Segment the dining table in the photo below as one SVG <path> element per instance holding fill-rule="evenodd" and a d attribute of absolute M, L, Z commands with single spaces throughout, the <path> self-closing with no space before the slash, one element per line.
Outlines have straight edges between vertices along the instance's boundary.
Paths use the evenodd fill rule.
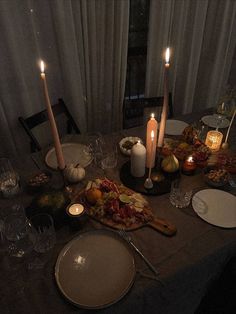
<path fill-rule="evenodd" d="M 221 275 L 229 263 L 236 265 L 236 228 L 223 228 L 209 223 L 199 217 L 193 209 L 192 203 L 185 208 L 176 208 L 170 202 L 169 198 L 170 192 L 160 195 L 145 195 L 155 216 L 162 218 L 174 224 L 177 230 L 176 234 L 172 236 L 167 236 L 147 226 L 128 232 L 136 246 L 158 271 L 159 275 L 155 276 L 141 257 L 133 250 L 136 272 L 132 286 L 122 297 L 108 306 L 100 309 L 87 309 L 73 304 L 61 293 L 55 278 L 55 266 L 59 255 L 65 245 L 82 233 L 97 230 L 110 230 L 110 228 L 89 217 L 75 226 L 66 222 L 56 230 L 56 243 L 52 249 L 45 253 L 39 254 L 30 253 L 22 258 L 12 259 L 2 247 L 0 253 L 0 313 L 4 314 L 31 313 L 37 314 L 66 313 L 87 313 L 91 312 L 103 314 L 148 313 L 162 314 L 175 313 L 188 314 L 195 313 L 211 286 Z M 21 192 L 12 199 L 0 198 L 0 221 L 12 205 L 19 203 L 27 209 L 35 195 L 27 192 L 25 188 L 27 177 L 38 170 L 35 166 L 35 159 L 40 168 L 45 169 L 44 152 L 32 154 L 22 155 L 12 161 L 20 176 Z M 86 173 L 84 180 L 72 186 L 79 191 L 85 187 L 88 181 L 105 176 L 114 181 L 120 183 L 120 170 L 123 164 L 130 158 L 118 150 L 118 159 L 117 166 L 104 174 L 104 170 L 92 162 L 85 168 Z M 138 127 L 119 131 L 103 136 L 115 143 L 119 143 L 121 139 L 127 136 L 139 136 L 145 143 L 146 137 L 146 125 Z M 207 185 L 203 178 L 203 171 L 200 167 L 192 176 L 181 175 L 181 180 L 186 186 L 190 186 L 195 193 L 201 190 L 212 188 Z M 202 112 L 188 115 L 181 115 L 174 118 L 190 124 L 201 118 Z M 70 135 L 64 138 L 64 142 L 86 143 L 87 139 L 83 134 L 80 135 Z M 62 177 L 58 171 L 52 170 L 52 183 L 57 189 L 63 186 Z M 236 128 L 234 124 L 229 139 L 230 149 L 236 152 Z M 236 188 L 228 185 L 222 189 L 236 197 Z M 231 277 L 236 279 L 236 271 Z"/>

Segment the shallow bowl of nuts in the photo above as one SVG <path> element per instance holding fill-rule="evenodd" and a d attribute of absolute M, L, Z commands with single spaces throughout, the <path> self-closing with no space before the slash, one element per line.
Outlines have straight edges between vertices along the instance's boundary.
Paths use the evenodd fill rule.
<path fill-rule="evenodd" d="M 119 145 L 121 152 L 125 155 L 130 156 L 131 154 L 131 150 L 134 144 L 135 145 L 139 140 L 142 144 L 142 140 L 138 137 L 127 137 L 123 138 L 119 143 Z"/>
<path fill-rule="evenodd" d="M 30 191 L 41 191 L 46 187 L 48 186 L 52 176 L 51 172 L 50 172 L 46 170 L 43 170 L 29 177 L 27 181 L 27 186 Z"/>
<path fill-rule="evenodd" d="M 212 167 L 208 167 L 204 169 L 204 174 L 205 182 L 209 185 L 213 187 L 222 187 L 226 185 L 228 182 L 229 176 L 228 171 L 222 168 Z"/>

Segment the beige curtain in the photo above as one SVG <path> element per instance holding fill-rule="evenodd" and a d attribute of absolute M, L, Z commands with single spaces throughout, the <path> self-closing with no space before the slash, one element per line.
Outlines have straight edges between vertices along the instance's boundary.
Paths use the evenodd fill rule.
<path fill-rule="evenodd" d="M 163 94 L 163 73 L 164 65 L 163 52 L 166 47 L 170 45 L 172 54 L 170 73 L 170 90 L 173 94 L 174 110 L 174 114 L 199 111 L 205 108 L 216 106 L 223 89 L 227 85 L 236 45 L 236 38 L 235 34 L 236 24 L 236 1 L 231 0 L 152 0 L 150 6 L 150 16 L 147 69 L 146 78 L 146 96 L 153 96 Z"/>
<path fill-rule="evenodd" d="M 0 45 L 1 57 L 0 68 L 1 72 L 0 81 L 0 128 L 2 144 L 0 150 L 2 156 L 29 150 L 25 135 L 18 122 L 17 118 L 21 115 L 26 117 L 45 108 L 40 77 L 39 60 L 43 59 L 47 66 L 46 71 L 48 87 L 52 104 L 60 97 L 64 99 L 82 132 L 91 131 L 109 132 L 121 128 L 122 106 L 125 86 L 126 62 L 128 38 L 129 0 L 39 0 L 0 0 L 0 24 L 1 38 Z"/>

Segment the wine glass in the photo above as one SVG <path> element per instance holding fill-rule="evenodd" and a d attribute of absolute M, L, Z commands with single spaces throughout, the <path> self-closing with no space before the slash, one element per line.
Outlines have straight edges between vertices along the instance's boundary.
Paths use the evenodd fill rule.
<path fill-rule="evenodd" d="M 230 114 L 230 111 L 229 104 L 225 102 L 221 102 L 216 108 L 216 112 L 213 115 L 216 121 L 216 128 L 217 130 L 221 127 L 223 123 L 227 118 Z"/>

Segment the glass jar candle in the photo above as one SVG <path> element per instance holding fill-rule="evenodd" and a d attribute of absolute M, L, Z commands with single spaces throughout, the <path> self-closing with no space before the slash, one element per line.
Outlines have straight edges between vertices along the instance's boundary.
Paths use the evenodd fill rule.
<path fill-rule="evenodd" d="M 223 137 L 223 134 L 220 132 L 215 130 L 213 131 L 209 131 L 207 134 L 206 140 L 205 142 L 206 146 L 212 150 L 213 151 L 218 151 L 220 149 Z"/>
<path fill-rule="evenodd" d="M 189 175 L 193 175 L 195 171 L 197 166 L 195 161 L 193 157 L 194 156 L 188 156 L 184 161 L 182 166 L 182 170 L 183 174 Z"/>

